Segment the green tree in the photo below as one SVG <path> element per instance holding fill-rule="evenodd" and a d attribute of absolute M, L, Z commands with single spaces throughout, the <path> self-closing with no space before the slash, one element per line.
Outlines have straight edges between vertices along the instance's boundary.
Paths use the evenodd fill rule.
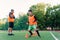
<path fill-rule="evenodd" d="M 59 20 L 60 16 L 60 6 L 58 4 L 57 6 L 49 7 L 47 9 L 45 17 L 46 15 L 46 26 L 50 26 L 52 29 L 52 31 L 54 27 L 55 28 L 56 26 L 56 28 L 60 26 L 59 23 L 60 25 L 60 20 L 59 22 L 60 18 Z"/>
<path fill-rule="evenodd" d="M 26 24 L 27 20 L 27 15 L 22 15 L 24 16 L 19 15 L 19 18 L 15 20 L 15 25 L 14 29 L 17 30 L 15 29 L 20 30 L 27 30 L 28 26 L 27 28 L 28 25 Z"/>
<path fill-rule="evenodd" d="M 42 3 L 38 3 L 37 5 L 33 5 L 29 8 L 33 11 L 33 13 L 36 17 L 38 21 L 38 26 L 40 27 L 41 31 L 42 29 L 45 25 L 44 24 L 45 21 L 44 20 L 45 17 L 44 17 L 46 4 Z"/>

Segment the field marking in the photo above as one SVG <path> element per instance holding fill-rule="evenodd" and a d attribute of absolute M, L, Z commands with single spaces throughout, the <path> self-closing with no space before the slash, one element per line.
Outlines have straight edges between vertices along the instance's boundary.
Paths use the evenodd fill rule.
<path fill-rule="evenodd" d="M 59 40 L 51 31 L 50 33 L 55 40 Z"/>

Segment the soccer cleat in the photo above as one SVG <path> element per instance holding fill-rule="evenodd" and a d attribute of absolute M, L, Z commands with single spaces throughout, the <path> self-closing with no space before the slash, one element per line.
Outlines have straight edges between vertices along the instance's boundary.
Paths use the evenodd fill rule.
<path fill-rule="evenodd" d="M 7 34 L 10 36 L 15 35 L 13 34 Z"/>
<path fill-rule="evenodd" d="M 28 38 L 30 36 L 27 34 L 26 33 L 25 38 Z"/>
<path fill-rule="evenodd" d="M 13 35 L 15 34 L 10 34 Z"/>
<path fill-rule="evenodd" d="M 10 36 L 11 36 L 11 34 L 7 34 Z"/>

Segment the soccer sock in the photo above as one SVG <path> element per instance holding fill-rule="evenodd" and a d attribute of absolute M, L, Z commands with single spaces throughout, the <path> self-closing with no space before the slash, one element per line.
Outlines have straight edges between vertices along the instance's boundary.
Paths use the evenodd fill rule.
<path fill-rule="evenodd" d="M 37 29 L 36 31 L 39 37 L 41 37 Z"/>
<path fill-rule="evenodd" d="M 29 31 L 30 35 L 32 35 L 32 33 L 33 32 Z"/>

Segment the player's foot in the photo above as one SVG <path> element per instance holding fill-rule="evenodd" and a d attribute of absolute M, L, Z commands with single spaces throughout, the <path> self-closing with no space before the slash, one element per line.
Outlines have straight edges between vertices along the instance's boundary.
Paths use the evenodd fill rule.
<path fill-rule="evenodd" d="M 13 35 L 15 34 L 10 34 Z"/>
<path fill-rule="evenodd" d="M 12 34 L 7 34 L 10 36 Z"/>
<path fill-rule="evenodd" d="M 10 35 L 9 33 L 8 35 Z"/>
<path fill-rule="evenodd" d="M 30 36 L 27 34 L 26 33 L 25 38 L 28 38 Z"/>

